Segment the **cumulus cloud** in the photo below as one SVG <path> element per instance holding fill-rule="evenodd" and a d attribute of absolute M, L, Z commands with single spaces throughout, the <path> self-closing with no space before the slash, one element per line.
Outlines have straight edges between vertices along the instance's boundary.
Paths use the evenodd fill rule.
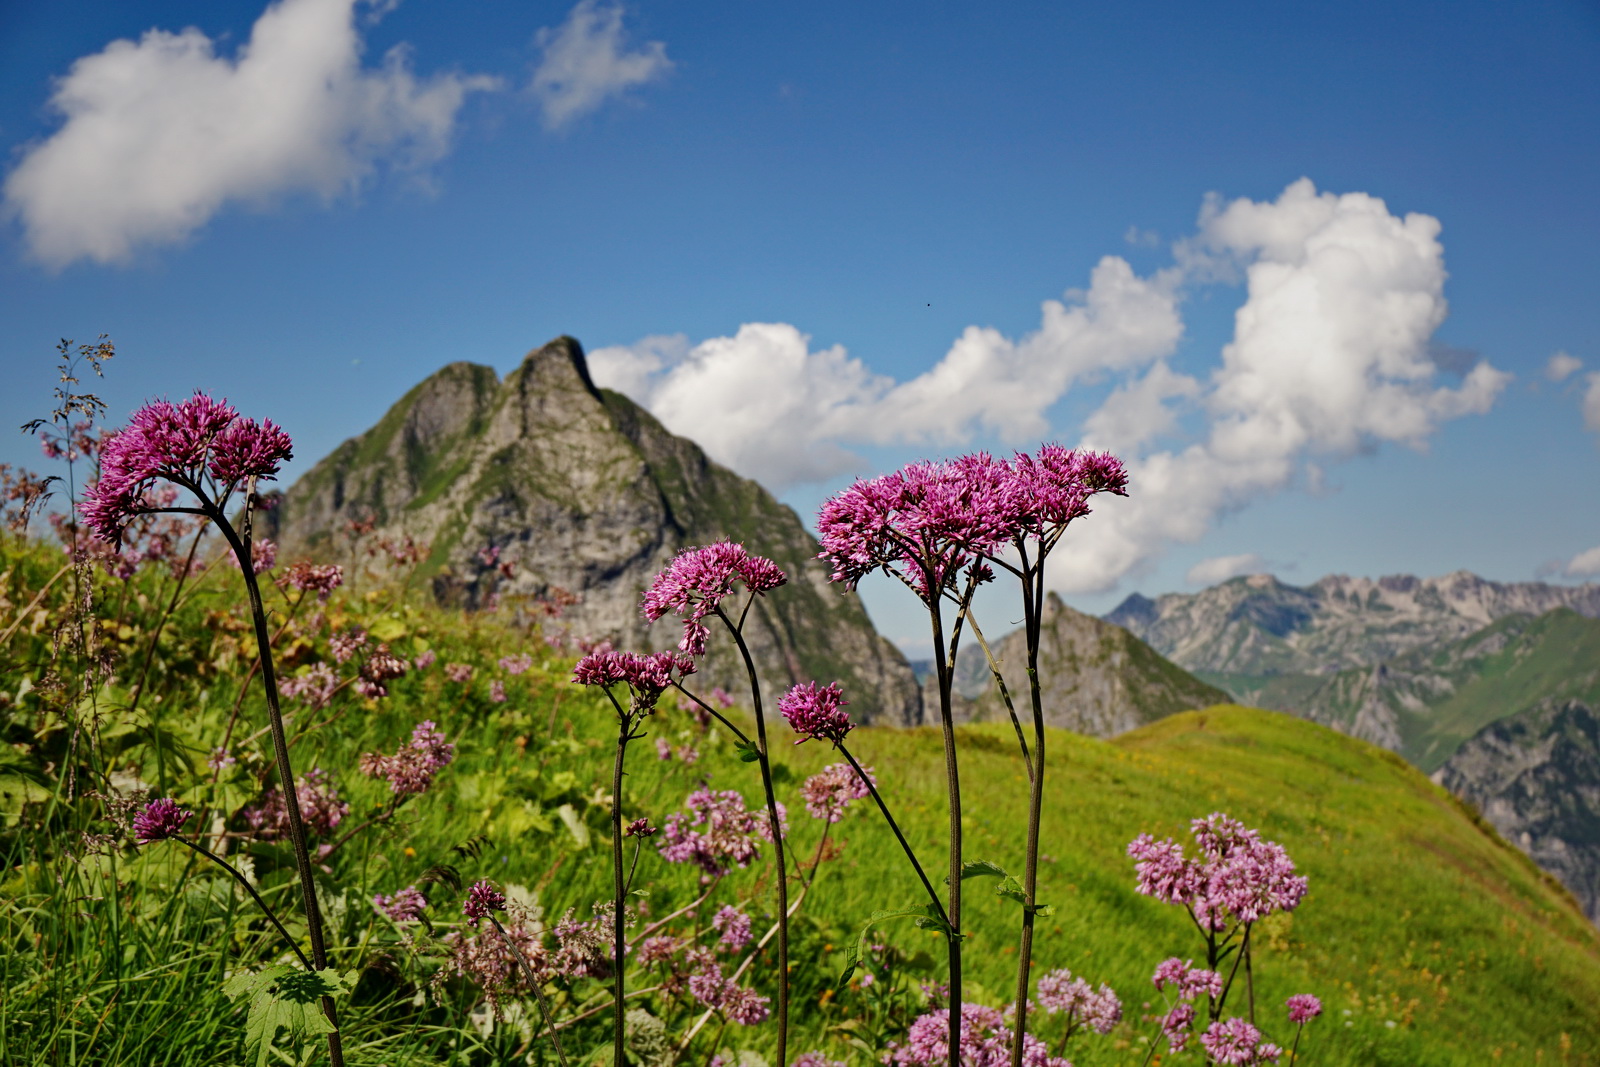
<path fill-rule="evenodd" d="M 1195 234 L 1174 246 L 1176 267 L 1142 278 L 1120 257 L 1104 257 L 1092 272 L 1088 288 L 1044 303 L 1038 329 L 1014 340 L 991 328 L 968 327 L 928 372 L 900 382 L 883 375 L 837 346 L 814 352 L 801 330 L 782 323 L 746 324 L 733 335 L 693 344 L 682 338 L 656 338 L 593 354 L 594 377 L 639 399 L 672 430 L 700 441 L 713 457 L 779 490 L 862 468 L 855 449 L 875 445 L 923 445 L 940 450 L 972 443 L 1030 446 L 1049 436 L 1073 437 L 1073 427 L 1051 427 L 1050 409 L 1077 384 L 1109 379 L 1114 387 L 1076 433 L 1076 442 L 1119 452 L 1131 469 L 1129 498 L 1100 501 L 1054 569 L 1052 581 L 1064 592 L 1099 592 L 1147 566 L 1171 544 L 1197 542 L 1222 515 L 1297 483 L 1319 489 L 1328 463 L 1388 442 L 1422 449 L 1442 422 L 1488 411 L 1511 377 L 1462 349 L 1447 349 L 1431 339 L 1446 313 L 1440 223 L 1424 214 L 1395 215 L 1376 196 L 1322 192 L 1301 179 L 1272 201 L 1206 199 Z M 1231 340 L 1203 377 L 1180 373 L 1169 363 L 1184 332 L 1179 301 L 1190 288 L 1237 282 L 1246 288 Z M 1201 577 L 1261 563 L 1253 557 L 1228 557 L 1196 566 Z M 1600 383 L 1590 389 L 1591 424 L 1600 429 Z"/>
<path fill-rule="evenodd" d="M 1550 357 L 1545 367 L 1545 375 L 1548 380 L 1558 383 L 1564 381 L 1583 366 L 1582 361 L 1563 350 L 1557 352 Z"/>
<path fill-rule="evenodd" d="M 1563 569 L 1565 574 L 1570 577 L 1590 577 L 1600 575 L 1600 545 L 1573 556 Z"/>
<path fill-rule="evenodd" d="M 716 459 L 779 490 L 861 468 L 862 461 L 849 445 L 961 445 L 983 432 L 1006 444 L 1023 445 L 1050 432 L 1046 411 L 1078 380 L 1104 373 L 1133 371 L 1172 352 L 1183 329 L 1170 283 L 1137 277 L 1124 260 L 1107 256 L 1092 271 L 1089 289 L 1042 303 L 1040 328 L 1016 340 L 992 328 L 968 327 L 933 368 L 903 383 L 874 372 L 839 345 L 812 352 L 809 337 L 790 324 L 746 323 L 731 337 L 717 337 L 689 347 L 681 338 L 650 337 L 634 345 L 597 349 L 590 358 L 595 382 L 629 394 L 652 411 L 670 430 L 695 439 Z M 1123 411 L 1112 411 L 1101 420 L 1102 433 L 1123 438 L 1144 434 L 1167 415 L 1150 411 L 1150 394 L 1180 395 L 1192 389 L 1163 366 L 1134 389 Z"/>
<path fill-rule="evenodd" d="M 539 102 L 547 128 L 556 129 L 599 107 L 608 99 L 623 94 L 627 89 L 662 78 L 673 68 L 662 42 L 650 42 L 635 51 L 625 51 L 621 5 L 584 0 L 574 7 L 561 27 L 542 29 L 535 40 L 542 52 L 528 89 Z"/>
<path fill-rule="evenodd" d="M 1189 569 L 1186 575 L 1186 581 L 1194 585 L 1211 586 L 1240 575 L 1265 572 L 1266 568 L 1265 562 L 1258 554 L 1250 553 L 1209 558 L 1198 563 Z"/>
<path fill-rule="evenodd" d="M 1600 371 L 1587 375 L 1587 386 L 1582 405 L 1583 415 L 1586 427 L 1592 431 L 1600 433 Z"/>
<path fill-rule="evenodd" d="M 493 79 L 449 74 L 420 79 L 412 71 L 406 46 L 392 48 L 378 68 L 362 66 L 363 42 L 355 24 L 355 0 L 283 0 L 266 8 L 235 57 L 218 55 L 214 41 L 194 27 L 175 33 L 153 28 L 138 41 L 121 40 L 76 61 L 55 87 L 49 106 L 66 119 L 60 129 L 27 152 L 5 182 L 5 212 L 20 220 L 33 255 L 56 268 L 82 258 L 104 263 L 126 260 L 138 246 L 175 242 L 188 236 L 230 201 L 261 204 L 280 194 L 306 192 L 329 198 L 356 187 L 382 162 L 405 168 L 424 168 L 446 154 L 459 110 L 468 92 L 493 87 Z"/>

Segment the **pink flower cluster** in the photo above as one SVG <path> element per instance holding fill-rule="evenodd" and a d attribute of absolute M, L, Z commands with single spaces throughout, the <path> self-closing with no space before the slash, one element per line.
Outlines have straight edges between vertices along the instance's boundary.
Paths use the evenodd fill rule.
<path fill-rule="evenodd" d="M 652 622 L 670 613 L 678 614 L 685 621 L 679 649 L 693 656 L 704 655 L 709 629 L 701 620 L 712 613 L 739 583 L 757 595 L 786 584 L 787 576 L 773 561 L 750 553 L 740 544 L 722 540 L 711 545 L 683 550 L 654 580 L 644 596 L 642 613 Z"/>
<path fill-rule="evenodd" d="M 193 816 L 193 811 L 182 809 L 173 799 L 163 798 L 149 802 L 131 822 L 136 842 L 144 844 L 176 836 L 189 818 Z"/>
<path fill-rule="evenodd" d="M 1220 996 L 1223 989 L 1223 980 L 1219 973 L 1208 969 L 1195 967 L 1192 962 L 1172 957 L 1157 965 L 1151 980 L 1157 990 L 1165 990 L 1170 986 L 1180 999 L 1192 1000 L 1202 996 L 1209 998 Z"/>
<path fill-rule="evenodd" d="M 574 668 L 573 681 L 581 685 L 602 687 L 608 691 L 616 684 L 626 684 L 633 694 L 629 711 L 647 713 L 653 710 L 662 692 L 678 678 L 694 673 L 697 668 L 691 657 L 667 652 L 644 654 L 617 651 L 604 643 L 586 654 Z"/>
<path fill-rule="evenodd" d="M 368 655 L 361 667 L 360 676 L 355 683 L 355 687 L 364 697 L 375 698 L 387 697 L 388 691 L 385 682 L 404 676 L 408 671 L 408 664 L 392 653 L 387 645 L 380 643 L 374 651 Z"/>
<path fill-rule="evenodd" d="M 820 1052 L 812 1051 L 803 1054 L 792 1061 L 791 1067 L 848 1067 L 841 1061 L 833 1061 Z"/>
<path fill-rule="evenodd" d="M 1085 979 L 1073 976 L 1068 969 L 1058 969 L 1043 976 L 1038 980 L 1036 1001 L 1047 1013 L 1068 1015 L 1068 1029 L 1083 1025 L 1100 1034 L 1108 1034 L 1122 1018 L 1122 1005 L 1112 988 L 1102 982 L 1098 991 L 1094 990 Z"/>
<path fill-rule="evenodd" d="M 1289 1021 L 1294 1024 L 1300 1025 L 1322 1014 L 1322 1004 L 1316 996 L 1309 994 L 1298 994 L 1289 997 L 1286 1003 Z"/>
<path fill-rule="evenodd" d="M 1277 1062 L 1283 1051 L 1279 1046 L 1265 1040 L 1259 1030 L 1243 1018 L 1233 1017 L 1212 1023 L 1200 1037 L 1200 1041 L 1213 1062 L 1231 1067 L 1250 1067 L 1257 1064 Z"/>
<path fill-rule="evenodd" d="M 750 916 L 731 906 L 723 906 L 712 918 L 712 928 L 719 933 L 719 943 L 735 951 L 743 948 L 751 940 L 752 934 Z"/>
<path fill-rule="evenodd" d="M 251 544 L 252 569 L 254 574 L 259 575 L 273 569 L 276 564 L 277 554 L 277 544 L 269 539 L 254 539 Z M 238 570 L 239 562 L 236 556 L 230 551 L 227 558 L 234 568 Z"/>
<path fill-rule="evenodd" d="M 459 684 L 467 684 L 473 676 L 474 670 L 473 665 L 457 663 L 447 663 L 444 667 L 444 672 L 450 681 Z"/>
<path fill-rule="evenodd" d="M 326 602 L 333 591 L 343 583 L 343 568 L 338 565 L 316 565 L 302 560 L 292 565 L 287 573 L 280 581 L 301 592 L 314 592 L 318 595 L 319 601 Z"/>
<path fill-rule="evenodd" d="M 690 964 L 694 968 L 688 980 L 689 993 L 702 1005 L 720 1012 L 728 1019 L 741 1025 L 754 1025 L 765 1021 L 770 1013 L 770 999 L 740 985 L 723 974 L 719 963 L 706 950 L 696 950 L 690 953 Z"/>
<path fill-rule="evenodd" d="M 1281 845 L 1261 840 L 1259 833 L 1219 812 L 1192 822 L 1192 831 L 1200 854 L 1191 860 L 1172 839 L 1157 840 L 1143 833 L 1128 846 L 1128 854 L 1135 859 L 1139 893 L 1187 907 L 1204 930 L 1223 931 L 1233 922 L 1249 924 L 1277 911 L 1289 911 L 1297 907 L 1307 890 L 1306 878 L 1294 874 L 1294 865 Z"/>
<path fill-rule="evenodd" d="M 779 700 L 778 709 L 795 732 L 801 736 L 796 745 L 812 739 L 826 740 L 836 745 L 855 727 L 849 716 L 841 707 L 850 703 L 842 698 L 842 691 L 836 682 L 823 687 L 811 682 L 796 685 Z"/>
<path fill-rule="evenodd" d="M 874 787 L 877 783 L 870 767 L 862 767 L 866 775 L 866 780 L 848 763 L 836 763 L 809 777 L 802 783 L 801 792 L 808 812 L 812 817 L 835 823 L 840 821 L 847 806 L 854 801 L 870 797 L 869 780 Z"/>
<path fill-rule="evenodd" d="M 280 680 L 279 689 L 282 696 L 299 700 L 313 709 L 323 708 L 329 703 L 339 684 L 336 674 L 328 665 L 319 663 L 311 666 L 298 675 Z"/>
<path fill-rule="evenodd" d="M 377 894 L 373 898 L 374 910 L 396 922 L 400 922 L 418 919 L 429 903 L 415 885 L 410 885 L 392 895 Z"/>
<path fill-rule="evenodd" d="M 962 1002 L 959 1047 L 962 1067 L 1004 1067 L 1010 1063 L 1010 1049 L 1014 1034 L 1001 1011 L 979 1004 Z M 949 1062 L 949 1009 L 939 1009 L 919 1016 L 911 1025 L 904 1045 L 890 1044 L 883 1062 L 908 1067 L 939 1067 Z M 1027 1067 L 1072 1067 L 1066 1059 L 1050 1056 L 1046 1044 L 1030 1034 L 1023 1036 L 1023 1064 Z"/>
<path fill-rule="evenodd" d="M 116 545 L 127 522 L 145 511 L 144 494 L 160 479 L 191 489 L 199 489 L 209 476 L 217 502 L 247 477 L 271 481 L 278 473 L 281 463 L 292 458 L 292 442 L 276 424 L 241 418 L 232 406 L 199 393 L 177 405 L 161 400 L 137 410 L 127 426 L 101 442 L 99 478 L 86 490 L 81 512 L 87 525 L 103 540 Z"/>
<path fill-rule="evenodd" d="M 308 833 L 321 836 L 330 833 L 349 811 L 349 804 L 341 799 L 327 772 L 319 768 L 314 768 L 296 781 L 295 787 L 302 821 Z M 259 804 L 244 810 L 243 818 L 261 840 L 272 840 L 287 836 L 289 827 L 287 808 L 282 794 L 275 786 L 264 793 Z"/>
<path fill-rule="evenodd" d="M 417 724 L 412 733 L 411 740 L 392 755 L 365 753 L 360 758 L 359 765 L 364 774 L 389 780 L 394 795 L 403 796 L 422 793 L 430 786 L 435 774 L 453 760 L 455 745 L 445 740 L 443 734 L 430 719 Z"/>
<path fill-rule="evenodd" d="M 494 930 L 487 930 L 474 935 L 453 932 L 446 940 L 451 950 L 448 966 L 437 973 L 434 982 L 442 982 L 449 972 L 465 978 L 482 989 L 492 1009 L 498 1014 L 503 998 L 530 995 L 535 985 L 547 983 L 556 973 L 551 964 L 550 955 L 537 933 L 520 920 L 513 919 L 502 924 L 506 935 Z M 508 937 L 537 973 L 531 976 L 507 942 Z"/>
<path fill-rule="evenodd" d="M 746 810 L 744 798 L 739 792 L 702 789 L 690 794 L 686 802 L 690 815 L 675 812 L 667 816 L 663 828 L 663 841 L 658 850 L 663 858 L 672 863 L 693 863 L 710 876 L 722 876 L 735 867 L 746 868 L 759 852 L 758 839 L 771 840 L 770 822 L 764 813 Z M 786 812 L 780 803 L 778 807 L 781 831 L 787 835 Z"/>
<path fill-rule="evenodd" d="M 463 912 L 469 925 L 477 927 L 482 920 L 489 917 L 492 912 L 504 911 L 506 907 L 506 897 L 487 880 L 479 880 L 470 887 L 468 895 L 463 904 Z"/>
<path fill-rule="evenodd" d="M 1087 499 L 1098 491 L 1125 494 L 1126 474 L 1119 460 L 1107 453 L 1081 452 L 1045 444 L 1036 458 L 1019 452 L 1009 464 L 981 452 L 940 463 L 919 462 L 878 478 L 858 481 L 823 505 L 818 520 L 823 559 L 832 566 L 832 580 L 853 586 L 864 576 L 880 569 L 903 581 L 927 603 L 955 586 L 962 572 L 984 581 L 988 570 L 979 559 L 1028 537 L 1051 539 L 1073 519 L 1088 514 Z"/>
<path fill-rule="evenodd" d="M 534 661 L 532 657 L 526 653 L 504 656 L 498 660 L 498 665 L 501 669 L 514 676 L 522 675 L 532 667 Z"/>
<path fill-rule="evenodd" d="M 687 765 L 692 765 L 698 762 L 700 755 L 699 751 L 691 744 L 680 745 L 675 748 L 667 739 L 658 737 L 656 741 L 657 758 L 662 761 L 669 761 L 676 759 Z"/>

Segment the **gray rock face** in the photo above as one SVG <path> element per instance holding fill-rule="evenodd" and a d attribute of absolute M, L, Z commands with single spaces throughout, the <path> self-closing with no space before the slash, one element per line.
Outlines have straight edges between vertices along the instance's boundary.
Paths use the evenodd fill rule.
<path fill-rule="evenodd" d="M 1437 578 L 1390 576 L 1375 580 L 1330 575 L 1307 587 L 1290 586 L 1264 574 L 1237 578 L 1195 594 L 1167 594 L 1152 600 L 1135 594 L 1104 618 L 1122 625 L 1187 670 L 1246 676 L 1329 673 L 1354 667 L 1368 667 L 1421 647 L 1462 638 L 1512 613 L 1537 616 L 1563 606 L 1592 618 L 1600 618 L 1600 585 L 1556 586 L 1545 583 L 1496 583 L 1462 571 Z"/>
<path fill-rule="evenodd" d="M 533 352 L 502 383 L 490 367 L 453 363 L 414 388 L 369 431 L 343 444 L 290 488 L 271 517 L 284 559 L 307 556 L 357 567 L 366 561 L 361 545 L 348 533 L 351 521 L 374 524 L 365 543 L 410 536 L 431 546 L 421 570 L 442 602 L 480 608 L 494 599 L 511 609 L 530 610 L 576 596 L 557 623 L 575 637 L 613 640 L 618 647 L 648 651 L 675 647 L 681 630 L 670 618 L 648 626 L 639 614 L 643 589 L 677 551 L 726 537 L 772 559 L 790 575 L 790 584 L 756 600 L 744 630 L 762 672 L 764 699 L 771 701 L 798 680 L 840 681 L 859 720 L 904 724 L 921 722 L 920 690 L 904 657 L 874 630 L 857 596 L 827 582 L 827 569 L 814 559 L 819 548 L 795 514 L 756 484 L 709 460 L 694 442 L 670 434 L 653 417 L 622 395 L 593 387 L 580 344 L 562 337 Z M 730 641 L 714 634 L 700 684 L 748 693 L 747 677 Z"/>
<path fill-rule="evenodd" d="M 1097 737 L 1109 737 L 1171 714 L 1228 702 L 1228 694 L 1195 678 L 1164 658 L 1125 629 L 1071 609 L 1054 593 L 1048 596 L 1042 617 L 1039 667 L 1046 724 Z M 957 686 L 964 699 L 957 710 L 963 719 L 975 721 L 1004 721 L 1008 715 L 993 683 L 992 672 L 980 647 L 969 637 L 957 656 Z M 1026 636 L 1018 629 L 991 645 L 1021 721 L 1031 723 L 1026 666 Z"/>
<path fill-rule="evenodd" d="M 1490 725 L 1466 742 L 1434 776 L 1434 780 L 1477 807 L 1497 830 L 1571 890 L 1591 920 L 1600 924 L 1600 718 L 1590 706 L 1573 701 L 1551 700 Z"/>

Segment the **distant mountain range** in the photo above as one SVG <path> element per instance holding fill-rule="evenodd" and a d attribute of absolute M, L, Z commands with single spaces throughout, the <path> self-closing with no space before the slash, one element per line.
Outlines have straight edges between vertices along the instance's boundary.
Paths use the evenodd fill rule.
<path fill-rule="evenodd" d="M 857 595 L 829 582 L 815 542 L 795 513 L 758 485 L 711 461 L 693 441 L 669 433 L 651 415 L 620 394 L 594 387 L 580 343 L 564 336 L 530 353 L 503 382 L 491 367 L 454 362 L 413 388 L 371 429 L 341 445 L 288 489 L 276 510 L 263 513 L 285 560 L 305 556 L 361 567 L 370 546 L 411 537 L 429 546 L 419 571 L 441 601 L 473 608 L 498 602 L 508 611 L 562 610 L 545 628 L 645 652 L 675 647 L 682 630 L 671 618 L 648 626 L 640 615 L 641 595 L 655 574 L 681 549 L 728 537 L 776 561 L 790 576 L 789 586 L 756 601 L 746 628 L 770 700 L 798 680 L 840 681 L 860 720 L 905 724 L 921 722 L 921 691 L 901 652 L 876 632 Z M 747 693 L 745 669 L 724 640 L 714 640 L 700 680 Z M 360 537 L 351 532 L 351 523 L 371 524 Z"/>

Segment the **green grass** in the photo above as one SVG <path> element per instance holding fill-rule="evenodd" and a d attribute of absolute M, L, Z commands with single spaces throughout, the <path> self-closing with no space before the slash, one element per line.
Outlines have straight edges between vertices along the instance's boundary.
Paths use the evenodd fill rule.
<path fill-rule="evenodd" d="M 1264 924 L 1256 978 L 1260 1019 L 1282 1041 L 1281 1003 L 1290 993 L 1316 992 L 1328 1006 L 1301 1048 L 1312 1065 L 1600 1064 L 1600 940 L 1566 893 L 1397 756 L 1283 714 L 1226 706 L 1177 715 L 1109 742 L 1051 733 L 1040 898 L 1057 909 L 1040 927 L 1037 971 L 1064 966 L 1119 990 L 1128 1019 L 1114 1034 L 1073 1044 L 1078 1065 L 1137 1064 L 1151 968 L 1166 955 L 1198 956 L 1200 945 L 1182 912 L 1136 895 L 1125 846 L 1138 832 L 1185 836 L 1188 819 L 1221 809 L 1283 843 L 1310 880 L 1310 895 L 1294 915 Z M 95 768 L 181 796 L 187 806 L 233 813 L 253 798 L 265 758 L 258 739 L 238 748 L 241 763 L 214 786 L 205 768 L 249 661 L 238 627 L 237 576 L 219 568 L 166 629 L 148 697 L 129 715 L 127 677 L 163 597 L 156 572 L 99 586 L 120 674 L 80 708 L 44 687 L 15 700 L 17 678 L 41 683 L 51 660 L 50 625 L 24 629 L 1 654 L 8 693 L 0 708 L 0 738 L 50 795 L 0 816 L 0 1064 L 213 1064 L 241 1063 L 242 1012 L 218 991 L 226 974 L 275 960 L 282 948 L 229 882 L 176 845 L 88 847 L 81 833 L 110 831 L 104 803 L 88 795 Z M 362 972 L 343 1019 L 350 1064 L 490 1064 L 526 1062 L 515 1026 L 484 1035 L 469 1019 L 479 994 L 459 979 L 430 984 L 442 960 L 424 936 L 414 952 L 367 905 L 372 893 L 396 891 L 437 862 L 530 890 L 551 917 L 609 894 L 608 789 L 613 716 L 597 699 L 566 681 L 571 662 L 496 619 L 392 602 L 377 591 L 330 605 L 331 627 L 359 621 L 408 656 L 427 648 L 478 668 L 471 684 L 448 683 L 439 667 L 401 679 L 382 702 L 345 697 L 325 714 L 292 721 L 296 769 L 329 768 L 358 818 L 384 802 L 387 787 L 356 772 L 360 752 L 394 749 L 419 718 L 434 718 L 459 748 L 433 789 L 335 855 L 324 880 L 338 965 Z M 917 902 L 917 886 L 876 816 L 858 809 L 834 830 L 844 848 L 826 864 L 795 928 L 796 1053 L 819 1047 L 838 1059 L 873 1062 L 844 1042 L 870 1012 L 860 991 L 824 997 L 842 961 L 840 945 L 873 909 Z M 1008 724 L 960 731 L 967 857 L 1021 867 L 1026 784 Z M 937 731 L 858 729 L 850 747 L 872 766 L 929 870 L 943 868 L 944 782 Z M 703 781 L 759 797 L 757 772 L 711 733 L 695 766 L 656 760 L 651 736 L 630 749 L 624 812 L 660 821 Z M 1014 982 L 1016 909 L 974 881 L 968 893 L 968 998 L 1001 1004 Z M 790 747 L 780 726 L 778 756 L 794 854 L 809 857 L 820 831 L 795 793 L 801 778 L 836 758 L 818 743 Z M 698 880 L 645 849 L 638 874 L 654 916 L 692 899 Z M 12 606 L 53 571 L 57 555 L 4 541 L 0 589 Z M 243 841 L 264 894 L 295 912 L 291 864 L 282 846 Z M 727 878 L 721 893 L 771 908 L 765 861 Z M 68 759 L 69 714 L 100 713 L 100 744 Z M 907 923 L 883 927 L 880 939 L 938 958 L 939 943 Z M 325 630 L 285 643 L 290 671 L 325 654 Z M 697 738 L 688 714 L 663 710 L 651 730 L 678 743 Z M 569 1051 L 606 1055 L 604 1017 L 573 1033 Z M 726 1032 L 724 1046 L 770 1051 L 771 1025 Z M 520 678 L 498 672 L 497 657 L 526 649 L 540 662 Z M 460 897 L 432 886 L 439 934 L 452 926 Z M 259 693 L 252 688 L 241 709 L 246 734 L 265 724 Z M 507 683 L 507 703 L 487 699 L 492 677 Z M 70 595 L 46 598 L 57 623 Z M 481 834 L 480 848 L 451 851 Z M 602 995 L 581 983 L 571 996 Z M 771 993 L 770 966 L 756 980 Z"/>

